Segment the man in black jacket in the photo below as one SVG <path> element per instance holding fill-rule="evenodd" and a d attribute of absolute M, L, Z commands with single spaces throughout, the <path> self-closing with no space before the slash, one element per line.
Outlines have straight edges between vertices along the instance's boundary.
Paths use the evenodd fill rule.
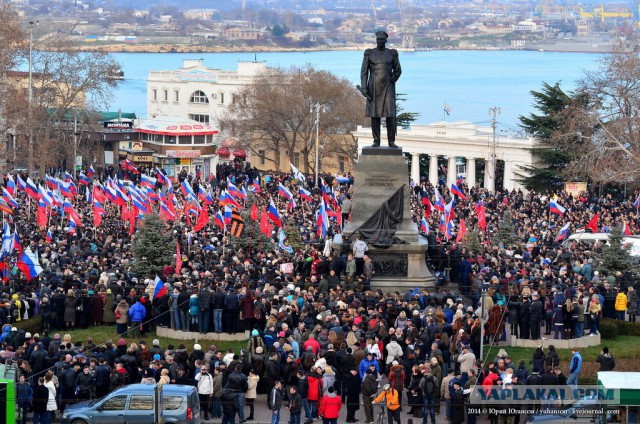
<path fill-rule="evenodd" d="M 343 388 L 346 393 L 347 407 L 347 412 L 346 423 L 356 423 L 355 413 L 359 409 L 361 385 L 358 373 L 354 365 L 344 377 Z"/>
<path fill-rule="evenodd" d="M 209 323 L 211 319 L 210 309 L 211 298 L 210 289 L 206 288 L 201 290 L 198 297 L 199 308 L 198 329 L 199 333 L 207 333 L 209 330 Z"/>
<path fill-rule="evenodd" d="M 239 312 L 240 304 L 239 297 L 234 288 L 232 287 L 229 292 L 225 297 L 224 301 L 224 305 L 225 325 L 228 334 L 235 334 L 237 330 L 237 326 L 239 319 Z"/>
<path fill-rule="evenodd" d="M 49 390 L 44 384 L 44 377 L 38 377 L 38 383 L 33 389 L 33 399 L 32 403 L 33 413 L 33 422 L 36 423 L 40 422 L 43 423 L 47 423 L 51 422 L 50 413 L 47 409 L 48 400 L 49 394 Z"/>
<path fill-rule="evenodd" d="M 543 303 L 539 300 L 539 296 L 535 291 L 532 295 L 532 301 L 529 307 L 530 329 L 531 339 L 536 340 L 540 339 L 540 326 L 543 319 Z"/>
<path fill-rule="evenodd" d="M 373 423 L 373 407 L 372 402 L 377 393 L 378 385 L 376 378 L 373 371 L 370 369 L 366 371 L 365 377 L 361 385 L 361 389 L 363 400 L 363 404 L 365 415 L 365 424 L 369 423 Z"/>
<path fill-rule="evenodd" d="M 239 417 L 241 423 L 245 422 L 244 410 L 245 398 L 245 394 L 248 389 L 248 381 L 246 376 L 242 373 L 243 367 L 241 363 L 236 363 L 233 372 L 230 373 L 225 384 L 224 388 L 230 392 L 234 393 Z"/>

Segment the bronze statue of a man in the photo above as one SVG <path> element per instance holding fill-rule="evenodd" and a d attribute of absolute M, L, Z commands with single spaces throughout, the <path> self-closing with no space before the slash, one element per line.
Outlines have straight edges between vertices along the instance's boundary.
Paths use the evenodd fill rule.
<path fill-rule="evenodd" d="M 381 118 L 386 117 L 387 136 L 389 147 L 399 147 L 395 145 L 396 127 L 396 95 L 395 84 L 402 73 L 397 50 L 386 48 L 388 33 L 379 30 L 376 34 L 376 48 L 365 50 L 361 70 L 361 83 L 360 90 L 367 99 L 366 106 L 366 117 L 370 117 L 374 143 L 372 147 L 380 147 Z"/>

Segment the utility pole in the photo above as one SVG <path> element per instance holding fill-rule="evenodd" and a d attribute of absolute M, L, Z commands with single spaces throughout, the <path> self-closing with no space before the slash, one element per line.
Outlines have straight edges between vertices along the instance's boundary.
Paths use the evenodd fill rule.
<path fill-rule="evenodd" d="M 316 138 L 315 147 L 315 186 L 316 188 L 320 186 L 319 181 L 319 134 L 320 112 L 324 111 L 324 107 L 318 102 L 311 105 L 310 112 L 316 112 L 315 121 Z M 290 159 L 293 161 L 293 158 Z"/>
<path fill-rule="evenodd" d="M 34 144 L 33 135 L 32 112 L 33 91 L 32 72 L 32 61 L 33 39 L 33 28 L 38 25 L 38 21 L 31 21 L 28 23 L 29 33 L 29 47 L 28 70 L 28 133 L 29 140 L 28 143 L 28 168 L 29 174 L 33 174 L 34 164 Z"/>
<path fill-rule="evenodd" d="M 490 164 L 487 174 L 490 180 L 490 184 L 485 184 L 490 192 L 494 192 L 497 177 L 496 173 L 497 167 L 497 156 L 496 152 L 497 148 L 497 136 L 496 132 L 497 124 L 497 116 L 499 116 L 501 112 L 500 108 L 496 106 L 489 109 L 489 113 L 492 117 L 491 123 L 492 129 L 492 150 Z"/>
<path fill-rule="evenodd" d="M 76 161 L 77 155 L 78 144 L 77 139 L 78 132 L 77 131 L 77 123 L 78 125 L 77 118 L 77 110 L 74 110 L 74 123 L 73 144 L 74 148 L 73 167 L 73 171 L 74 179 L 76 179 L 77 175 Z"/>

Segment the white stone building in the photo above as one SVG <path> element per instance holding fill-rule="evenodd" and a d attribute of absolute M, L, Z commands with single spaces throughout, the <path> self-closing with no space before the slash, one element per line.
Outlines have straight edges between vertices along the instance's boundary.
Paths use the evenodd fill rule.
<path fill-rule="evenodd" d="M 217 128 L 219 119 L 230 105 L 241 88 L 249 84 L 257 73 L 266 69 L 265 62 L 239 62 L 236 71 L 215 69 L 204 66 L 202 59 L 192 60 L 184 60 L 182 68 L 175 70 L 150 71 L 147 82 L 147 111 L 149 118 L 156 118 L 164 116 L 175 116 L 213 125 Z"/>
<path fill-rule="evenodd" d="M 496 187 L 496 174 L 493 164 L 497 164 L 498 179 L 502 179 L 502 184 L 505 189 L 526 191 L 522 185 L 517 181 L 521 166 L 531 166 L 535 160 L 530 149 L 535 146 L 535 139 L 530 137 L 520 137 L 496 135 L 494 145 L 494 135 L 491 127 L 480 127 L 466 121 L 452 122 L 439 121 L 428 125 L 414 125 L 408 130 L 398 128 L 396 143 L 403 151 L 411 165 L 411 179 L 416 182 L 425 177 L 434 185 L 441 179 L 445 180 L 448 187 L 460 177 L 464 177 L 466 183 L 470 186 L 478 184 L 481 178 L 485 188 L 494 191 Z M 357 139 L 359 152 L 364 147 L 370 146 L 373 142 L 370 128 L 359 127 L 353 136 Z M 484 174 L 477 179 L 476 163 L 484 163 Z M 381 145 L 386 145 L 386 133 L 383 128 Z M 426 166 L 428 156 L 428 169 Z"/>

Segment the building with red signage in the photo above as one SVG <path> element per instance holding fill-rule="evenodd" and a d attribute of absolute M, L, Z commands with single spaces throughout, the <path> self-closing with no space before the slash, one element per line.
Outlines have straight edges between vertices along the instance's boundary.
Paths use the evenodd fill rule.
<path fill-rule="evenodd" d="M 120 149 L 134 164 L 143 168 L 154 167 L 160 167 L 168 177 L 173 177 L 184 171 L 195 176 L 199 172 L 204 178 L 214 171 L 218 161 L 218 157 L 216 153 L 218 141 L 218 130 L 209 124 L 172 116 L 163 116 L 158 118 L 143 120 L 135 129 L 138 134 L 138 143 L 133 143 L 130 149 Z"/>

